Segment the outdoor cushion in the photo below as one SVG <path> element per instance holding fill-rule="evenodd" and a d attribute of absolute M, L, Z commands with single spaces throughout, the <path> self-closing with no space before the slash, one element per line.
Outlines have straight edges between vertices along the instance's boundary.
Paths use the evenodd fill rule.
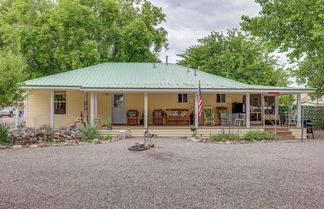
<path fill-rule="evenodd" d="M 178 116 L 179 115 L 178 111 L 172 111 L 172 116 Z"/>

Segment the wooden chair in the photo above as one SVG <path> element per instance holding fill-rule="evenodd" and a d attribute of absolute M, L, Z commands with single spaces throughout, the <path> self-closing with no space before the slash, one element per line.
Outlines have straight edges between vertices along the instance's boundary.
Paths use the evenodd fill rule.
<path fill-rule="evenodd" d="M 203 107 L 204 124 L 205 125 L 207 125 L 209 122 L 211 125 L 215 125 L 216 124 L 215 119 L 215 113 L 212 112 L 212 107 Z"/>
<path fill-rule="evenodd" d="M 137 110 L 128 110 L 127 113 L 127 124 L 133 124 L 138 125 L 139 113 Z M 130 123 L 130 121 L 133 121 L 133 123 Z"/>
<path fill-rule="evenodd" d="M 165 114 L 163 110 L 161 109 L 160 109 L 153 110 L 153 114 L 152 112 L 153 118 L 153 124 L 157 123 L 156 122 L 156 120 L 162 120 L 162 124 L 164 124 L 164 116 Z"/>

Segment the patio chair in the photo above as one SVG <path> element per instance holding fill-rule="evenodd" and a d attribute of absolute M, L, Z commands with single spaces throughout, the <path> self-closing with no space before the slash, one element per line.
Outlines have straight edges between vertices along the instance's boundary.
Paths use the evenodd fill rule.
<path fill-rule="evenodd" d="M 162 124 L 164 124 L 164 116 L 165 114 L 163 110 L 161 109 L 160 109 L 153 110 L 153 114 L 152 112 L 153 118 L 153 124 L 156 124 L 157 119 L 158 120 L 162 121 Z"/>
<path fill-rule="evenodd" d="M 293 126 L 291 125 L 297 126 L 297 111 L 296 110 L 292 111 L 289 115 L 288 113 L 288 124 L 286 125 L 291 126 Z"/>
<path fill-rule="evenodd" d="M 244 125 L 245 124 L 245 120 L 246 116 L 244 113 L 240 113 L 236 114 L 234 121 L 234 125 L 242 126 L 241 125 L 241 124 Z"/>
<path fill-rule="evenodd" d="M 215 122 L 215 113 L 212 112 L 212 107 L 204 107 L 203 110 L 204 121 L 204 125 L 207 125 L 209 122 L 212 126 L 213 125 L 217 124 Z"/>
<path fill-rule="evenodd" d="M 127 113 L 127 124 L 133 124 L 138 125 L 139 112 L 136 110 L 128 110 Z M 133 123 L 129 122 L 132 121 L 133 121 Z"/>
<path fill-rule="evenodd" d="M 231 121 L 230 123 L 230 118 L 228 113 L 226 112 L 222 112 L 224 113 L 220 113 L 220 118 L 222 127 L 223 126 L 230 125 Z"/>
<path fill-rule="evenodd" d="M 228 121 L 224 121 L 229 119 L 227 118 L 229 117 L 225 118 L 227 116 L 223 116 L 224 120 L 223 123 L 222 120 L 222 115 L 221 117 L 222 113 L 227 113 L 227 107 L 216 107 L 217 112 L 219 117 L 220 123 L 222 126 L 224 123 L 228 123 Z"/>

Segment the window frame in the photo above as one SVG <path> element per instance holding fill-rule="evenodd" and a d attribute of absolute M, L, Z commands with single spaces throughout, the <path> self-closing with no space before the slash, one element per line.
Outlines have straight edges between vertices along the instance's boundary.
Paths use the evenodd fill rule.
<path fill-rule="evenodd" d="M 67 113 L 67 96 L 66 91 L 54 91 L 54 115 L 66 115 Z M 62 109 L 65 111 L 63 112 L 59 112 L 60 108 L 59 108 L 57 108 L 63 104 L 66 104 L 63 106 L 65 107 L 60 109 Z M 58 98 L 57 96 L 60 95 L 64 95 L 61 97 L 65 99 L 60 100 L 56 99 Z"/>
<path fill-rule="evenodd" d="M 188 103 L 188 94 L 186 93 L 178 93 L 178 103 Z M 184 99 L 184 97 L 185 98 L 185 102 Z M 184 96 L 185 94 L 185 97 Z"/>
<path fill-rule="evenodd" d="M 226 94 L 216 94 L 216 103 L 218 104 L 222 104 L 226 103 Z M 218 100 L 218 95 L 219 97 L 219 103 Z M 224 100 L 222 100 L 223 97 Z"/>

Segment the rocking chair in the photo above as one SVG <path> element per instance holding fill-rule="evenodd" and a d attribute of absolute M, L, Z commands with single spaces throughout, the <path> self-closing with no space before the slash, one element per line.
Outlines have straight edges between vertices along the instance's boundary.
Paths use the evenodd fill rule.
<path fill-rule="evenodd" d="M 211 125 L 215 125 L 216 124 L 215 119 L 215 113 L 212 112 L 212 107 L 204 107 L 203 110 L 204 121 L 204 125 L 207 125 L 209 122 Z"/>

